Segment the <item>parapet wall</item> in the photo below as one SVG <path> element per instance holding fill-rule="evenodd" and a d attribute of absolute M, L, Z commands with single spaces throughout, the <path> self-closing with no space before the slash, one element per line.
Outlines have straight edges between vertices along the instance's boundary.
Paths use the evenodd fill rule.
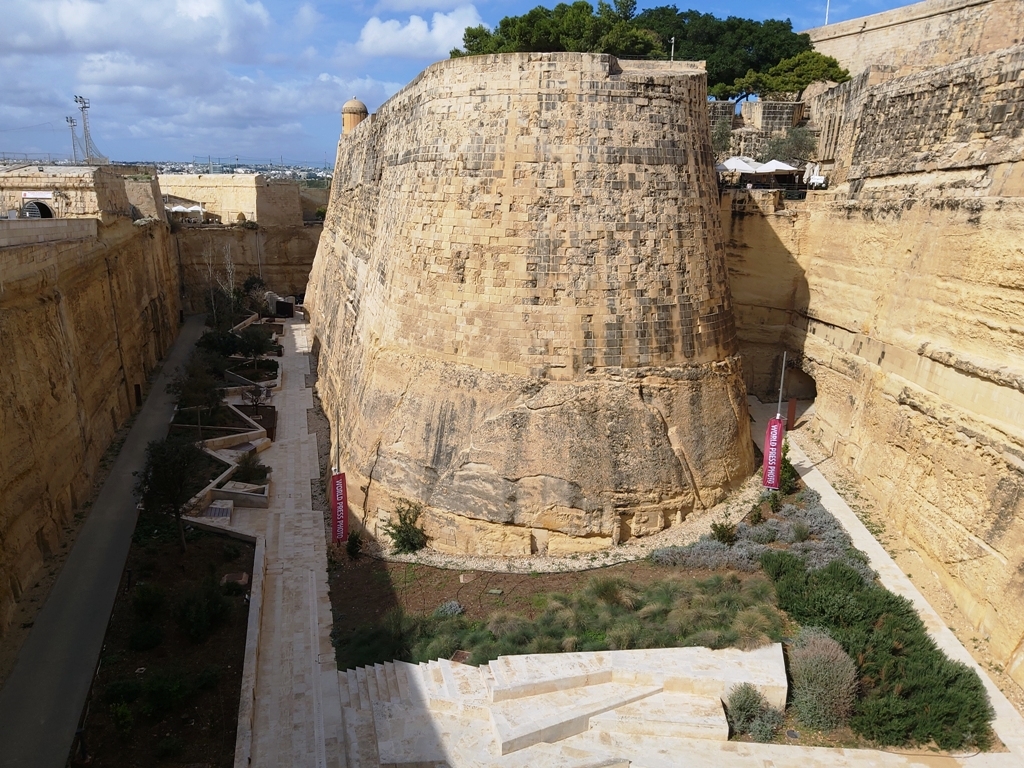
<path fill-rule="evenodd" d="M 885 12 L 807 30 L 816 51 L 835 58 L 855 75 L 872 66 L 889 66 L 909 71 L 948 64 L 1024 42 L 1024 4 L 1017 0 L 927 0 L 922 2 Z"/>
<path fill-rule="evenodd" d="M 294 181 L 269 179 L 257 174 L 160 174 L 159 185 L 162 193 L 202 203 L 205 210 L 220 218 L 224 224 L 235 224 L 240 214 L 248 221 L 256 221 L 265 226 L 296 226 L 302 222 L 298 183 Z"/>
<path fill-rule="evenodd" d="M 340 143 L 329 211 L 306 297 L 322 352 L 319 388 L 333 428 L 332 461 L 349 473 L 350 500 L 372 533 L 402 499 L 425 504 L 432 545 L 443 549 L 509 554 L 596 547 L 671 525 L 696 505 L 710 504 L 750 471 L 752 459 L 717 212 L 703 71 L 688 62 L 634 67 L 601 54 L 513 54 L 452 60 L 432 65 Z"/>

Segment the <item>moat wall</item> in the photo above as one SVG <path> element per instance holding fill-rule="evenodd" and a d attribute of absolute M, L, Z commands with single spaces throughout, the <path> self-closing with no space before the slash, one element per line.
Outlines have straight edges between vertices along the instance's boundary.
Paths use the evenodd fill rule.
<path fill-rule="evenodd" d="M 580 54 L 520 54 L 447 61 L 433 65 L 340 143 L 328 215 L 305 299 L 321 350 L 318 387 L 333 431 L 332 462 L 348 473 L 351 507 L 372 534 L 402 500 L 423 504 L 431 545 L 442 550 L 502 554 L 585 550 L 652 532 L 718 500 L 753 469 L 749 429 L 718 219 L 703 71 L 691 63 L 621 63 L 608 56 Z"/>
<path fill-rule="evenodd" d="M 49 555 L 59 549 L 66 524 L 88 496 L 101 457 L 115 432 L 135 410 L 135 385 L 144 387 L 148 376 L 175 338 L 178 326 L 178 270 L 167 225 L 156 221 L 139 222 L 105 213 L 111 223 L 92 228 L 92 237 L 0 248 L 0 345 L 5 355 L 0 371 L 0 598 L 0 635 L 8 627 L 17 598 L 33 583 Z M 85 223 L 87 219 L 57 220 Z"/>
<path fill-rule="evenodd" d="M 777 387 L 779 351 L 786 347 L 817 386 L 816 413 L 809 426 L 827 449 L 852 470 L 884 519 L 909 538 L 1017 681 L 1024 683 L 1024 377 L 1024 163 L 1020 162 L 1024 117 L 1018 109 L 1024 46 L 1016 47 L 902 77 L 877 68 L 821 96 L 811 109 L 824 122 L 818 156 L 837 182 L 829 192 L 812 192 L 804 202 L 782 201 L 775 193 L 742 190 L 723 197 L 721 206 L 740 346 L 748 388 L 764 397 Z"/>

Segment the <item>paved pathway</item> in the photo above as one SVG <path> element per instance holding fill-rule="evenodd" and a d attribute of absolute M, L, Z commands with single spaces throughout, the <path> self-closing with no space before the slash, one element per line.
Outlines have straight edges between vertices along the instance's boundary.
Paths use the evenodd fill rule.
<path fill-rule="evenodd" d="M 128 436 L 58 578 L 29 635 L 0 694 L 0 766 L 7 768 L 59 768 L 65 765 L 91 682 L 125 563 L 137 517 L 133 471 L 142 470 L 147 442 L 165 437 L 175 402 L 165 389 L 176 368 L 184 362 L 203 329 L 203 316 L 192 316 L 182 328 Z"/>
<path fill-rule="evenodd" d="M 322 512 L 312 510 L 310 479 L 319 478 L 316 436 L 308 432 L 306 410 L 313 407 L 312 390 L 306 387 L 304 376 L 310 372 L 308 326 L 299 321 L 286 321 L 283 340 L 282 385 L 271 401 L 277 408 L 277 440 L 259 458 L 272 469 L 269 509 L 235 509 L 230 527 L 248 535 L 265 537 L 266 575 L 257 667 L 251 754 L 253 767 L 315 768 L 344 766 L 340 699 L 334 651 L 330 641 L 332 618 L 328 592 L 325 530 Z"/>
<path fill-rule="evenodd" d="M 885 550 L 870 533 L 852 510 L 799 447 L 800 436 L 798 432 L 790 435 L 790 459 L 806 485 L 821 494 L 821 504 L 837 518 L 850 536 L 855 547 L 867 555 L 871 566 L 879 575 L 881 583 L 892 592 L 902 595 L 913 602 L 929 633 L 938 646 L 951 658 L 961 661 L 976 670 L 987 690 L 996 714 L 993 728 L 1010 751 L 1010 755 L 995 753 L 976 756 L 963 762 L 972 765 L 1024 766 L 1024 719 L 988 676 L 911 581 L 900 569 Z M 768 420 L 775 416 L 776 403 L 763 404 L 751 396 L 749 400 L 751 414 L 755 422 L 752 426 L 752 436 L 762 449 Z"/>

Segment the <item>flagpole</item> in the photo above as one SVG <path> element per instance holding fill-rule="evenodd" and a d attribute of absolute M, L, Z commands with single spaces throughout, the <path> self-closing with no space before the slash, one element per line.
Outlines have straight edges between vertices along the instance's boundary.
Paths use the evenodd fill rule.
<path fill-rule="evenodd" d="M 785 372 L 786 358 L 786 352 L 784 351 L 782 366 L 782 371 L 780 379 L 780 385 L 776 419 L 781 419 L 781 402 L 783 394 L 783 388 Z"/>
<path fill-rule="evenodd" d="M 830 1 L 831 0 L 826 0 L 826 6 L 825 21 L 824 23 L 827 27 L 828 23 L 830 2 Z"/>

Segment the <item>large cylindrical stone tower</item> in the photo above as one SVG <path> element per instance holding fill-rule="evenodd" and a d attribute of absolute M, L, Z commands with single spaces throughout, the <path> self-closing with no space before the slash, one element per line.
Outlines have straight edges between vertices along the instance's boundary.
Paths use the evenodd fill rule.
<path fill-rule="evenodd" d="M 702 66 L 683 62 L 624 62 L 605 54 L 503 54 L 435 63 L 340 141 L 327 219 L 305 299 L 321 351 L 319 389 L 332 429 L 332 463 L 348 473 L 351 507 L 371 534 L 403 500 L 421 504 L 432 547 L 452 551 L 509 554 L 594 549 L 658 530 L 715 501 L 752 471 L 752 453 L 718 213 Z"/>

